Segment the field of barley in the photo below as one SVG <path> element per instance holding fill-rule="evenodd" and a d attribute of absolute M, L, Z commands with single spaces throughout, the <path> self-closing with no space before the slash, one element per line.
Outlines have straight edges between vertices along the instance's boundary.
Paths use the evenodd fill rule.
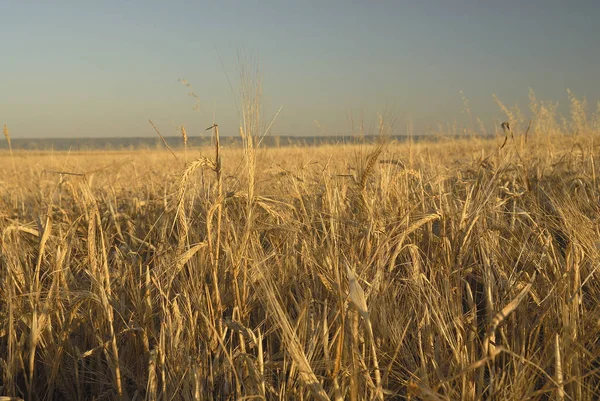
<path fill-rule="evenodd" d="M 600 398 L 600 201 L 598 127 L 574 117 L 564 125 L 548 120 L 540 111 L 531 125 L 522 123 L 493 139 L 468 138 L 415 143 L 380 140 L 370 144 L 261 148 L 259 136 L 241 130 L 244 146 L 188 148 L 131 152 L 59 152 L 3 151 L 0 157 L 0 399 L 51 400 L 395 400 L 594 400 Z"/>

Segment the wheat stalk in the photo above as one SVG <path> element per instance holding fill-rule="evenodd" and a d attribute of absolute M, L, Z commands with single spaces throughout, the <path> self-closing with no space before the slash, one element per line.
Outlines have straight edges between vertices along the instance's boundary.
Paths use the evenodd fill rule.
<path fill-rule="evenodd" d="M 378 362 L 376 344 L 368 308 L 364 292 L 357 280 L 356 275 L 350 267 L 348 263 L 346 263 L 346 270 L 349 286 L 349 294 L 350 302 L 358 312 L 365 322 L 372 350 L 372 355 L 375 373 L 376 396 L 383 401 L 383 392 L 381 380 L 381 375 Z"/>
<path fill-rule="evenodd" d="M 6 124 L 3 127 L 4 136 L 5 136 L 9 149 L 9 150 L 11 157 L 13 168 L 14 173 L 16 174 L 16 166 L 13 153 L 9 131 Z"/>

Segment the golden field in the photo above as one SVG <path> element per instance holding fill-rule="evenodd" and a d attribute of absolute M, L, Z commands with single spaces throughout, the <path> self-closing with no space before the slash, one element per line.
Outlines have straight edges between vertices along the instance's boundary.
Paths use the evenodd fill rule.
<path fill-rule="evenodd" d="M 433 400 L 594 400 L 600 396 L 600 288 L 597 275 L 600 264 L 599 185 L 597 171 L 600 159 L 595 131 L 549 131 L 535 122 L 526 139 L 523 126 L 501 147 L 505 138 L 346 145 L 305 148 L 260 148 L 257 136 L 246 135 L 243 148 L 212 148 L 130 152 L 3 152 L 0 159 L 0 396 L 37 400 L 220 400 L 224 399 L 349 400 L 394 399 Z"/>

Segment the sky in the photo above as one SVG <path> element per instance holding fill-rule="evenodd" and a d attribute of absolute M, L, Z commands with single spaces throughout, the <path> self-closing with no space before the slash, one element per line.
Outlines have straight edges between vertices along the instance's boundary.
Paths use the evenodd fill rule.
<path fill-rule="evenodd" d="M 438 126 L 466 120 L 461 92 L 467 97 L 472 115 L 490 124 L 505 118 L 491 95 L 496 94 L 503 103 L 527 110 L 529 88 L 534 90 L 538 98 L 558 101 L 563 113 L 568 113 L 567 87 L 579 97 L 586 97 L 593 112 L 600 97 L 600 1 L 511 0 L 495 1 L 235 1 L 161 1 L 145 0 L 63 1 L 0 0 L 0 124 L 7 124 L 13 137 L 115 137 L 156 135 L 148 120 L 152 119 L 164 135 L 177 135 L 179 126 L 185 125 L 190 135 L 200 135 L 203 129 L 217 122 L 223 134 L 238 134 L 241 64 L 252 70 L 256 64 L 262 81 L 264 120 L 270 122 L 280 108 L 271 133 L 281 135 L 348 134 L 363 121 L 367 132 L 379 111 L 396 119 L 396 133 L 404 134 L 410 125 L 416 135 Z M 178 80 L 188 80 L 191 89 Z"/>

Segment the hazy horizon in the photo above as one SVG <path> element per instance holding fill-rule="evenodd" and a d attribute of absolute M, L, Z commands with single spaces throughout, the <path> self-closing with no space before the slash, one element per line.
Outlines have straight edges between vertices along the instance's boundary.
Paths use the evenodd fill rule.
<path fill-rule="evenodd" d="M 384 1 L 370 3 L 326 2 L 304 2 L 284 5 L 277 2 L 205 2 L 107 1 L 99 3 L 56 1 L 51 5 L 41 1 L 5 2 L 1 7 L 3 19 L 0 29 L 3 45 L 0 86 L 0 124 L 7 124 L 14 138 L 143 137 L 156 135 L 147 119 L 152 119 L 164 135 L 173 136 L 183 124 L 191 135 L 197 135 L 212 123 L 214 115 L 224 134 L 236 134 L 239 121 L 234 95 L 239 92 L 239 53 L 258 59 L 263 85 L 265 116 L 268 120 L 283 106 L 274 126 L 273 134 L 289 136 L 350 133 L 353 121 L 364 119 L 366 128 L 380 110 L 397 116 L 397 134 L 402 134 L 410 123 L 418 135 L 427 128 L 466 120 L 461 90 L 468 99 L 472 114 L 488 124 L 505 117 L 492 98 L 494 93 L 507 105 L 518 104 L 525 113 L 528 109 L 528 90 L 533 88 L 538 98 L 559 101 L 561 113 L 568 113 L 567 88 L 588 101 L 590 113 L 595 112 L 600 98 L 600 82 L 596 68 L 600 63 L 599 25 L 600 3 L 590 0 L 576 2 L 532 1 L 525 4 L 512 0 L 503 2 L 406 2 Z M 199 110 L 194 110 L 195 100 L 178 80 L 186 78 L 199 98 Z"/>

